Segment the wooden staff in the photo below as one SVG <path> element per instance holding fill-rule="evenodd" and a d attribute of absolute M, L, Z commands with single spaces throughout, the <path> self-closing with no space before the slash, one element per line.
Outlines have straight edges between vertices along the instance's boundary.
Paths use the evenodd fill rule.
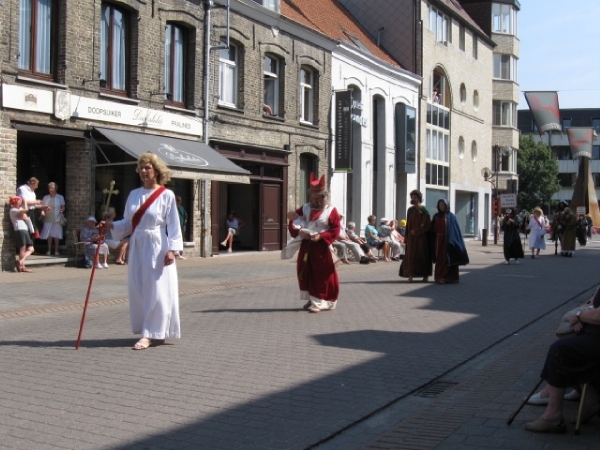
<path fill-rule="evenodd" d="M 75 349 L 78 350 L 80 346 L 83 329 L 87 311 L 92 286 L 96 268 L 99 260 L 99 253 L 101 245 L 104 239 L 104 226 L 103 224 L 99 226 L 100 233 L 97 242 L 97 246 L 94 258 L 94 260 L 91 272 L 90 279 L 85 300 L 84 307 L 80 324 L 80 327 Z"/>

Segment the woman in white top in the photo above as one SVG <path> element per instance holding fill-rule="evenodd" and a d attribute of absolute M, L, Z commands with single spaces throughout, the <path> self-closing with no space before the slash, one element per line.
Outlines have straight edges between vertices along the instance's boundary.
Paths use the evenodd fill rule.
<path fill-rule="evenodd" d="M 55 252 L 54 253 L 57 257 L 59 254 L 59 242 L 63 237 L 63 228 L 62 221 L 64 217 L 65 203 L 64 197 L 57 193 L 57 184 L 51 181 L 48 185 L 49 195 L 46 195 L 42 200 L 42 204 L 50 208 L 45 214 L 44 221 L 44 225 L 39 239 L 47 239 L 48 245 L 46 255 L 51 255 L 52 251 L 52 244 L 54 243 Z"/>
<path fill-rule="evenodd" d="M 224 247 L 228 247 L 228 252 L 232 253 L 233 237 L 239 233 L 239 229 L 245 225 L 244 221 L 235 217 L 235 211 L 230 211 L 227 218 L 226 222 L 227 234 L 226 238 L 220 244 Z"/>
<path fill-rule="evenodd" d="M 533 211 L 533 213 L 530 217 L 529 223 L 527 227 L 530 231 L 529 242 L 529 248 L 531 251 L 531 258 L 539 258 L 539 253 L 541 249 L 546 249 L 545 238 L 545 224 L 543 216 L 543 212 L 540 207 L 536 207 Z"/>
<path fill-rule="evenodd" d="M 34 232 L 33 226 L 27 214 L 27 210 L 23 206 L 22 198 L 18 196 L 12 196 L 9 201 L 11 208 L 9 212 L 10 219 L 14 229 L 14 235 L 16 246 L 19 251 L 19 260 L 17 264 L 17 272 L 31 272 L 31 270 L 25 267 L 25 260 L 34 251 L 33 242 L 30 235 Z"/>

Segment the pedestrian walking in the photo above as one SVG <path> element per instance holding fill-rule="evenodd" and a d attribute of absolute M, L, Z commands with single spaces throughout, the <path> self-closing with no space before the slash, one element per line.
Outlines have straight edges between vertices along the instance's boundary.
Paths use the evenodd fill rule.
<path fill-rule="evenodd" d="M 439 199 L 437 205 L 438 212 L 433 216 L 431 227 L 435 240 L 434 249 L 435 270 L 434 275 L 435 282 L 439 284 L 454 283 L 459 283 L 459 266 L 469 264 L 469 259 L 465 244 L 456 217 L 450 210 L 448 199 Z"/>
<path fill-rule="evenodd" d="M 426 207 L 422 204 L 423 196 L 421 192 L 417 190 L 413 190 L 410 194 L 410 202 L 412 206 L 407 209 L 407 221 L 405 231 L 405 242 L 406 246 L 404 258 L 400 266 L 399 277 L 408 278 L 407 282 L 412 282 L 414 277 L 423 277 L 424 282 L 428 282 L 428 277 L 432 275 L 431 237 L 430 233 L 431 221 L 429 212 Z"/>
<path fill-rule="evenodd" d="M 530 231 L 529 244 L 529 248 L 531 251 L 531 259 L 539 258 L 540 250 L 546 250 L 545 235 L 546 231 L 542 208 L 536 207 L 530 217 L 527 227 Z"/>
<path fill-rule="evenodd" d="M 514 259 L 517 265 L 520 263 L 519 259 L 523 259 L 524 257 L 523 247 L 520 238 L 520 223 L 516 220 L 514 212 L 510 209 L 507 209 L 502 224 L 502 229 L 504 233 L 504 238 L 503 247 L 505 262 L 506 265 L 510 264 L 510 259 Z"/>
<path fill-rule="evenodd" d="M 174 252 L 184 250 L 178 212 L 174 193 L 163 186 L 170 180 L 170 172 L 165 163 L 153 153 L 144 153 L 137 160 L 137 169 L 144 187 L 133 190 L 129 195 L 125 208 L 123 220 L 103 222 L 105 227 L 112 230 L 113 239 L 121 240 L 130 234 L 128 264 L 128 287 L 131 325 L 134 334 L 141 334 L 141 339 L 134 345 L 133 350 L 142 350 L 162 342 L 166 339 L 180 339 L 180 329 L 178 281 Z"/>
<path fill-rule="evenodd" d="M 299 229 L 293 225 L 293 221 L 289 220 L 288 229 L 293 238 L 300 236 L 302 240 L 297 259 L 297 273 L 301 299 L 306 301 L 303 308 L 312 313 L 318 313 L 324 310 L 336 309 L 339 292 L 339 281 L 333 258 L 331 245 L 335 242 L 339 235 L 340 229 L 340 219 L 336 208 L 329 203 L 329 193 L 326 187 L 324 174 L 319 180 L 311 172 L 310 179 L 310 201 L 301 207 L 288 213 L 288 217 L 294 216 L 303 217 L 306 222 L 306 227 Z"/>

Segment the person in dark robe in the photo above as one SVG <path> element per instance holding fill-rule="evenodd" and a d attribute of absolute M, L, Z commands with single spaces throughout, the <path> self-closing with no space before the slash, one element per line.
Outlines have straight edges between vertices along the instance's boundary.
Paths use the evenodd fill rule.
<path fill-rule="evenodd" d="M 324 174 L 319 181 L 311 172 L 310 179 L 310 202 L 295 210 L 288 213 L 288 218 L 294 217 L 303 219 L 305 226 L 298 229 L 290 218 L 288 226 L 289 232 L 293 238 L 300 236 L 302 240 L 300 246 L 297 262 L 297 273 L 301 299 L 306 301 L 303 308 L 312 313 L 317 313 L 321 311 L 335 309 L 339 293 L 339 281 L 333 258 L 331 246 L 338 238 L 340 231 L 340 218 L 336 208 L 329 204 L 329 194 L 326 188 Z"/>
<path fill-rule="evenodd" d="M 564 209 L 567 207 L 567 203 L 564 201 L 560 201 L 557 207 L 557 211 L 554 214 L 552 222 L 550 223 L 551 229 L 551 241 L 559 241 L 562 235 L 562 227 L 560 224 L 562 217 Z"/>
<path fill-rule="evenodd" d="M 430 232 L 431 221 L 429 212 L 422 202 L 423 196 L 421 192 L 417 190 L 413 190 L 410 194 L 410 202 L 412 206 L 407 210 L 407 221 L 405 231 L 405 255 L 400 267 L 399 276 L 404 278 L 408 278 L 407 282 L 412 282 L 414 277 L 423 277 L 424 282 L 428 282 L 428 277 L 432 275 L 431 235 Z"/>
<path fill-rule="evenodd" d="M 576 244 L 576 226 L 577 220 L 576 216 L 572 213 L 571 209 L 567 207 L 563 211 L 562 215 L 559 222 L 559 226 L 562 228 L 561 245 L 561 255 L 563 256 L 572 257 Z"/>
<path fill-rule="evenodd" d="M 435 266 L 434 279 L 436 283 L 442 284 L 459 282 L 459 265 L 465 265 L 469 263 L 469 259 L 465 244 L 456 217 L 450 210 L 448 200 L 444 199 L 439 199 L 437 205 L 438 212 L 434 215 L 431 224 L 431 229 L 434 236 L 434 256 Z"/>
<path fill-rule="evenodd" d="M 503 220 L 502 227 L 504 234 L 504 240 L 503 247 L 505 262 L 506 265 L 510 264 L 510 258 L 515 259 L 516 264 L 520 264 L 519 259 L 524 259 L 524 253 L 520 237 L 520 223 L 515 219 L 515 215 L 512 210 L 508 209 Z"/>
<path fill-rule="evenodd" d="M 578 243 L 582 246 L 585 246 L 587 243 L 587 232 L 588 224 L 584 214 L 580 214 L 578 219 L 576 223 L 576 234 Z"/>

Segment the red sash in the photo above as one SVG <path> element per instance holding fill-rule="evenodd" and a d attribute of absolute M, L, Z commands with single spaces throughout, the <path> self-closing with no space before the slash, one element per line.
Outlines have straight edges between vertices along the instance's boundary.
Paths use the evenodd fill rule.
<path fill-rule="evenodd" d="M 545 228 L 537 218 L 538 217 L 533 216 L 533 217 L 538 224 L 542 230 L 545 230 Z"/>
<path fill-rule="evenodd" d="M 131 235 L 135 231 L 143 215 L 146 211 L 154 202 L 167 188 L 163 186 L 158 187 L 146 200 L 142 205 L 134 214 L 131 221 L 132 223 L 132 230 Z"/>

